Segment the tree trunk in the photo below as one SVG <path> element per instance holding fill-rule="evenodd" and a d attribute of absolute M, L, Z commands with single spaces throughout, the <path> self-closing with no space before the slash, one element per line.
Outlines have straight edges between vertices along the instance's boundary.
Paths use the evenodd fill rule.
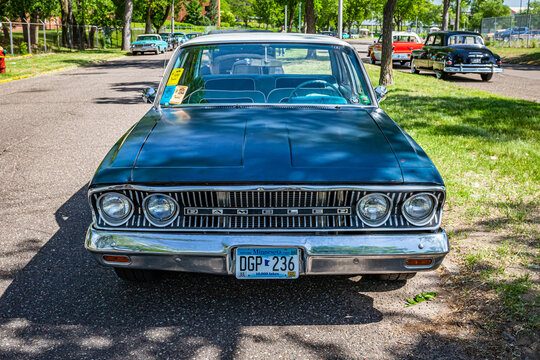
<path fill-rule="evenodd" d="M 289 2 L 288 10 L 289 14 L 288 25 L 288 32 L 293 32 L 293 26 L 295 15 L 295 9 L 294 2 L 290 3 Z M 289 6 L 292 4 L 294 6 Z"/>
<path fill-rule="evenodd" d="M 9 41 L 10 33 L 8 24 L 2 23 L 2 28 L 5 40 L 5 41 Z"/>
<path fill-rule="evenodd" d="M 398 0 L 387 0 L 383 12 L 382 46 L 381 65 L 379 84 L 384 86 L 393 85 L 392 58 L 392 32 L 394 27 L 393 22 L 393 16 L 397 1 Z"/>
<path fill-rule="evenodd" d="M 441 30 L 446 31 L 448 30 L 449 16 L 450 0 L 443 0 L 443 6 L 442 23 Z"/>
<path fill-rule="evenodd" d="M 69 27 L 71 25 L 72 13 L 71 0 L 60 0 L 61 10 L 61 14 L 62 36 L 62 46 L 69 47 L 70 30 Z"/>
<path fill-rule="evenodd" d="M 308 33 L 315 34 L 316 32 L 316 21 L 314 7 L 314 0 L 307 0 L 305 6 L 305 14 L 306 32 Z"/>
<path fill-rule="evenodd" d="M 131 26 L 133 11 L 133 0 L 126 0 L 125 5 L 123 17 L 122 42 L 122 51 L 130 51 L 131 35 Z"/>
<path fill-rule="evenodd" d="M 169 4 L 166 9 L 165 12 L 165 14 L 161 23 L 158 23 L 154 25 L 157 31 L 157 33 L 161 33 L 166 20 L 169 15 L 171 8 L 171 4 Z"/>
<path fill-rule="evenodd" d="M 89 46 L 90 48 L 94 48 L 95 42 L 96 27 L 95 26 L 91 26 L 90 28 L 89 35 Z"/>
<path fill-rule="evenodd" d="M 151 2 L 152 1 L 148 0 L 147 5 L 146 14 L 145 29 L 145 33 L 147 34 L 152 33 L 152 21 L 151 17 L 152 11 L 151 6 Z"/>
<path fill-rule="evenodd" d="M 458 31 L 460 27 L 460 0 L 457 0 L 456 3 L 456 11 L 455 26 L 455 30 Z"/>

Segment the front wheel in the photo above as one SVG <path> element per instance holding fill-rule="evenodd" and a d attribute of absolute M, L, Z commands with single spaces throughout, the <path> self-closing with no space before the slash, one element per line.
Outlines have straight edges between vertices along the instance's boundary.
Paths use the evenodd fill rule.
<path fill-rule="evenodd" d="M 414 74 L 419 74 L 420 72 L 415 66 L 415 64 L 414 59 L 411 59 L 410 64 L 411 73 Z"/>
<path fill-rule="evenodd" d="M 491 80 L 493 76 L 493 74 L 492 73 L 488 73 L 486 74 L 481 74 L 481 77 L 482 81 L 486 82 Z"/>
<path fill-rule="evenodd" d="M 407 61 L 400 61 L 400 65 L 402 66 L 406 66 L 405 65 Z"/>
<path fill-rule="evenodd" d="M 125 281 L 134 282 L 149 282 L 154 281 L 159 279 L 159 274 L 157 271 L 149 270 L 136 269 L 115 267 L 114 270 L 117 276 L 121 279 Z"/>
<path fill-rule="evenodd" d="M 448 76 L 444 71 L 439 70 L 435 70 L 435 75 L 437 79 L 445 80 L 449 77 Z"/>

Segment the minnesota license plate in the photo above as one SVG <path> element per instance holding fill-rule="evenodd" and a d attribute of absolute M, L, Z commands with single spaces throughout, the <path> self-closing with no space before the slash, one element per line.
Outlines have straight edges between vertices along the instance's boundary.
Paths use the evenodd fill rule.
<path fill-rule="evenodd" d="M 471 59 L 471 63 L 476 64 L 481 63 L 481 59 L 479 58 L 471 58 L 470 61 Z"/>
<path fill-rule="evenodd" d="M 235 274 L 238 279 L 294 279 L 299 277 L 299 250 L 296 248 L 248 248 L 241 247 L 236 249 L 236 257 Z"/>

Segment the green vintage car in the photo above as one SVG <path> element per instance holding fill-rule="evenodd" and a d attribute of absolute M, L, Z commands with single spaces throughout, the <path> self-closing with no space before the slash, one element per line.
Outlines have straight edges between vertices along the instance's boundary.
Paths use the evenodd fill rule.
<path fill-rule="evenodd" d="M 148 52 L 154 52 L 157 56 L 157 54 L 165 52 L 169 46 L 168 42 L 163 40 L 160 35 L 154 34 L 145 34 L 137 36 L 137 41 L 131 43 L 130 48 L 133 55 Z"/>

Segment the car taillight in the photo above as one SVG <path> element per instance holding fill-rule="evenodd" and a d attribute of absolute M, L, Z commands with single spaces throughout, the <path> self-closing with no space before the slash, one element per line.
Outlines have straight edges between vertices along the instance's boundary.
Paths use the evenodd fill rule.
<path fill-rule="evenodd" d="M 498 66 L 502 65 L 502 61 L 500 60 L 498 60 L 497 63 L 497 65 L 500 65 Z"/>
<path fill-rule="evenodd" d="M 452 65 L 453 61 L 452 63 L 452 59 L 451 61 L 450 59 L 446 61 L 446 65 Z"/>

